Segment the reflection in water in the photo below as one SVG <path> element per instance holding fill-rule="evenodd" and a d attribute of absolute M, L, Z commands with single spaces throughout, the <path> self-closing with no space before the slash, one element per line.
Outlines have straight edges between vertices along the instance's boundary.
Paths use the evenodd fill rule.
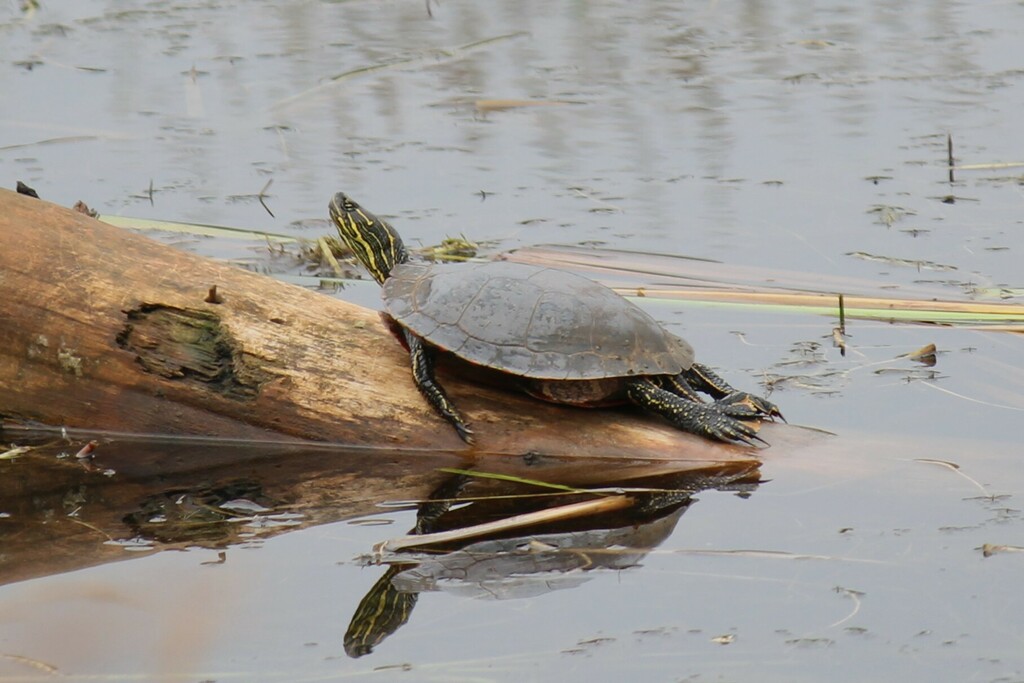
<path fill-rule="evenodd" d="M 416 563 L 404 564 L 394 562 L 360 602 L 353 616 L 344 638 L 344 649 L 348 655 L 355 658 L 368 654 L 382 641 L 408 621 L 410 614 L 418 599 L 418 591 L 400 591 L 391 583 L 395 576 L 407 569 L 416 567 Z M 428 534 L 436 530 L 438 521 L 450 508 L 468 480 L 464 475 L 454 475 L 432 492 L 428 499 L 418 506 L 416 524 L 411 534 Z"/>
<path fill-rule="evenodd" d="M 414 535 L 425 535 L 420 553 L 387 552 L 378 560 L 390 565 L 358 604 L 344 638 L 344 649 L 351 658 L 365 656 L 407 622 L 421 592 L 443 590 L 465 596 L 504 599 L 534 597 L 560 589 L 576 587 L 589 579 L 584 573 L 599 569 L 621 570 L 638 565 L 645 555 L 669 537 L 697 491 L 711 488 L 736 490 L 748 495 L 759 483 L 757 470 L 748 466 L 717 471 L 666 475 L 631 482 L 628 490 L 606 482 L 598 492 L 536 497 L 535 485 L 505 486 L 486 495 L 479 491 L 465 499 L 473 501 L 450 516 L 446 516 L 470 482 L 468 475 L 458 474 L 447 481 L 419 506 Z M 564 509 L 576 501 L 611 495 L 628 496 L 628 506 L 613 512 L 516 528 L 481 541 L 433 541 L 428 535 L 458 529 L 470 531 L 473 527 L 544 510 Z"/>
<path fill-rule="evenodd" d="M 595 569 L 631 568 L 668 537 L 698 491 L 710 488 L 753 489 L 759 480 L 756 460 L 714 466 L 705 461 L 652 462 L 514 457 L 479 458 L 473 472 L 447 469 L 463 463 L 451 455 L 350 452 L 321 448 L 231 442 L 198 444 L 178 439 L 155 441 L 98 435 L 60 437 L 3 432 L 1 441 L 33 446 L 2 462 L 0 535 L 5 539 L 0 559 L 0 585 L 147 555 L 166 549 L 207 548 L 220 551 L 217 563 L 227 562 L 229 549 L 257 545 L 262 539 L 291 530 L 379 513 L 381 502 L 419 500 L 415 527 L 410 532 L 418 548 L 383 552 L 377 561 L 389 566 L 356 607 L 342 644 L 349 657 L 363 657 L 409 621 L 421 591 L 446 590 L 457 594 L 505 599 L 539 595 L 585 583 Z M 604 511 L 570 518 L 564 511 L 588 505 Z M 97 443 L 87 460 L 74 456 L 90 438 Z"/>
<path fill-rule="evenodd" d="M 165 490 L 141 501 L 139 509 L 126 515 L 124 521 L 139 537 L 164 543 L 173 543 L 187 540 L 192 543 L 211 543 L 222 546 L 225 540 L 238 538 L 233 532 L 246 528 L 239 522 L 258 514 L 272 514 L 277 503 L 264 495 L 260 482 L 251 480 L 239 480 L 212 486 L 202 486 L 190 489 L 182 488 Z"/>
<path fill-rule="evenodd" d="M 482 457 L 475 462 L 477 476 L 452 475 L 449 468 L 465 464 L 456 456 L 443 453 L 407 454 L 345 450 L 307 445 L 264 444 L 209 440 L 206 444 L 179 438 L 152 440 L 119 435 L 34 433 L 8 427 L 0 433 L 0 442 L 25 445 L 0 463 L 0 586 L 138 557 L 168 549 L 205 548 L 223 551 L 260 544 L 262 540 L 288 531 L 376 514 L 386 501 L 421 501 L 413 534 L 426 544 L 417 552 L 390 552 L 379 560 L 392 566 L 359 605 L 344 642 L 350 656 L 363 656 L 408 620 L 419 592 L 440 588 L 510 597 L 574 585 L 583 570 L 630 567 L 668 535 L 697 490 L 757 484 L 757 461 L 745 461 L 714 467 L 706 461 L 651 462 L 548 458 Z M 507 523 L 524 515 L 564 510 L 579 502 L 627 499 L 616 511 L 522 528 Z M 503 534 L 470 535 L 482 523 L 505 525 Z M 570 491 L 545 489 L 522 481 L 539 481 L 570 487 Z M 87 459 L 74 457 L 90 440 L 97 442 Z M 461 537 L 438 544 L 441 532 Z M 513 478 L 513 482 L 483 477 L 491 473 Z"/>
<path fill-rule="evenodd" d="M 0 433 L 1 442 L 14 442 L 32 449 L 0 462 L 0 537 L 5 538 L 0 559 L 0 585 L 127 559 L 124 551 L 133 550 L 132 557 L 170 548 L 198 547 L 218 549 L 252 545 L 282 532 L 380 512 L 377 503 L 393 498 L 421 499 L 447 477 L 434 470 L 459 462 L 453 456 L 420 454 L 412 458 L 374 457 L 366 452 L 304 446 L 208 440 L 205 444 L 185 439 L 150 440 L 123 436 L 54 437 L 52 432 L 35 434 L 9 429 Z M 88 460 L 74 457 L 89 438 L 98 441 Z"/>
<path fill-rule="evenodd" d="M 344 637 L 344 649 L 349 656 L 355 658 L 371 653 L 376 646 L 406 623 L 419 597 L 419 593 L 415 591 L 400 591 L 391 582 L 400 573 L 409 568 L 415 567 L 415 564 L 392 564 L 363 598 L 356 609 Z"/>
<path fill-rule="evenodd" d="M 227 561 L 226 549 L 256 545 L 264 538 L 300 528 L 379 513 L 381 503 L 399 500 L 420 501 L 412 536 L 385 544 L 375 561 L 389 566 L 356 608 L 344 638 L 344 651 L 351 657 L 365 656 L 409 620 L 420 592 L 440 590 L 468 596 L 505 599 L 535 596 L 583 584 L 593 570 L 631 568 L 669 536 L 698 491 L 726 488 L 744 493 L 758 486 L 758 462 L 744 461 L 717 466 L 704 461 L 655 462 L 505 457 L 477 459 L 474 472 L 447 469 L 461 461 L 445 454 L 400 454 L 233 442 L 198 444 L 176 439 L 156 441 L 98 435 L 61 437 L 1 433 L 2 440 L 33 446 L 2 462 L 0 533 L 5 539 L 0 561 L 0 585 L 122 560 L 167 549 L 206 548 L 222 551 L 217 562 Z M 80 460 L 72 456 L 91 438 L 97 442 L 90 459 Z"/>

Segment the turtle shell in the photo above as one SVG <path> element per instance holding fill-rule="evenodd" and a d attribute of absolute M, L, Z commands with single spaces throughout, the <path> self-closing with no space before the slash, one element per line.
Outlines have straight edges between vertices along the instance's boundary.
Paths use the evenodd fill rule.
<path fill-rule="evenodd" d="M 426 341 L 469 362 L 514 375 L 545 380 L 583 380 L 650 375 L 675 375 L 693 364 L 693 350 L 687 342 L 664 330 L 651 316 L 610 289 L 587 278 L 566 271 L 508 262 L 469 263 L 438 265 L 411 262 L 397 265 L 383 285 L 383 298 L 388 316 Z"/>

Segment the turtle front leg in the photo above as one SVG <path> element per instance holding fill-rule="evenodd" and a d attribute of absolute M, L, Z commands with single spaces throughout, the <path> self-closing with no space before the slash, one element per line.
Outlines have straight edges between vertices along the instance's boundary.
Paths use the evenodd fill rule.
<path fill-rule="evenodd" d="M 413 378 L 420 392 L 439 414 L 452 424 L 461 439 L 467 443 L 472 443 L 472 431 L 466 423 L 460 412 L 454 405 L 434 376 L 434 357 L 432 352 L 426 345 L 421 338 L 405 329 L 404 334 L 409 349 Z"/>
<path fill-rule="evenodd" d="M 627 386 L 627 396 L 635 405 L 662 416 L 679 429 L 704 437 L 726 442 L 738 442 L 748 445 L 753 445 L 753 439 L 760 440 L 754 427 L 730 415 L 717 404 L 709 404 L 689 399 L 662 388 L 650 379 L 640 378 L 631 381 Z"/>
<path fill-rule="evenodd" d="M 777 406 L 767 399 L 760 396 L 737 390 L 707 366 L 695 362 L 690 369 L 684 370 L 681 374 L 694 389 L 708 394 L 719 404 L 723 406 L 729 414 L 739 417 L 765 417 L 785 419 Z"/>

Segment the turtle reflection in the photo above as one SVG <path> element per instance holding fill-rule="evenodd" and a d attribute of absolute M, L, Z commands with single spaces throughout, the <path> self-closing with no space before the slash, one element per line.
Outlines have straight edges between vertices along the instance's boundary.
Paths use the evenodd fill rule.
<path fill-rule="evenodd" d="M 630 488 L 620 491 L 629 504 L 615 511 L 539 525 L 489 537 L 480 540 L 430 544 L 430 552 L 386 551 L 380 561 L 390 565 L 357 606 L 344 638 L 344 650 L 353 659 L 367 654 L 408 621 L 421 592 L 441 590 L 465 596 L 504 599 L 531 597 L 555 590 L 575 587 L 590 579 L 586 572 L 598 569 L 622 570 L 637 565 L 647 553 L 668 538 L 698 491 L 709 489 L 730 490 L 746 495 L 757 487 L 760 477 L 755 467 L 711 472 L 678 474 L 629 483 Z M 463 474 L 446 481 L 419 507 L 413 536 L 467 528 L 551 506 L 550 498 L 526 500 L 505 495 L 488 498 L 474 494 L 472 503 L 452 511 L 470 480 Z M 569 499 L 559 498 L 559 506 L 595 496 L 584 492 Z"/>

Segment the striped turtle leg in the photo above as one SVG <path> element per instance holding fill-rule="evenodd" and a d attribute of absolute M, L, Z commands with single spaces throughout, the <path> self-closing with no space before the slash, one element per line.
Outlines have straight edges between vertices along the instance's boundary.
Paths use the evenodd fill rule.
<path fill-rule="evenodd" d="M 457 432 L 461 439 L 467 443 L 472 443 L 472 433 L 461 414 L 448 397 L 441 386 L 434 378 L 434 361 L 433 354 L 421 338 L 406 330 L 404 334 L 409 348 L 413 378 L 420 392 L 440 415 L 450 422 Z"/>
<path fill-rule="evenodd" d="M 740 392 L 735 391 L 726 394 L 714 404 L 725 414 L 740 419 L 756 419 L 765 417 L 768 413 L 761 411 L 760 406 L 767 411 L 772 405 L 762 399 Z M 690 380 L 692 373 L 685 372 L 674 376 L 662 376 L 657 379 L 659 386 L 685 399 L 698 403 L 706 402 L 698 394 L 693 384 L 698 385 L 705 393 L 712 394 L 710 387 L 702 379 Z M 723 385 L 728 386 L 720 377 L 714 375 Z M 754 401 L 758 401 L 759 407 L 755 407 Z"/>
<path fill-rule="evenodd" d="M 686 377 L 685 373 L 673 376 L 666 375 L 660 377 L 660 383 L 663 388 L 685 399 L 698 403 L 703 403 L 704 401 L 697 393 Z"/>
<path fill-rule="evenodd" d="M 779 408 L 772 402 L 762 397 L 737 390 L 707 366 L 694 362 L 691 368 L 680 374 L 694 389 L 708 394 L 719 404 L 723 406 L 729 406 L 726 410 L 729 414 L 739 417 L 777 417 L 785 421 Z"/>
<path fill-rule="evenodd" d="M 679 429 L 708 438 L 728 442 L 739 442 L 753 446 L 752 440 L 758 438 L 753 427 L 729 415 L 716 404 L 708 404 L 691 400 L 664 389 L 648 378 L 638 378 L 629 382 L 627 389 L 628 398 L 636 405 L 662 416 Z"/>

